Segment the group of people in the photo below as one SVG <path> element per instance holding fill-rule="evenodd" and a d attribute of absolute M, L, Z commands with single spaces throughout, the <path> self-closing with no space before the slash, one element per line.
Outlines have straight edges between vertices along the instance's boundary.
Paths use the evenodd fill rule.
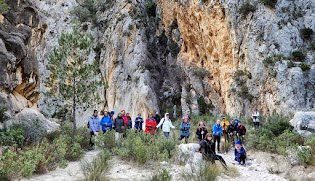
<path fill-rule="evenodd" d="M 215 149 L 215 145 L 217 142 L 217 149 L 220 154 L 220 144 L 221 136 L 224 137 L 225 142 L 229 142 L 233 145 L 235 145 L 235 160 L 245 165 L 246 154 L 245 149 L 241 146 L 244 142 L 246 133 L 246 128 L 235 115 L 233 120 L 229 122 L 223 116 L 222 121 L 218 119 L 212 128 L 212 134 L 209 133 L 204 122 L 199 122 L 196 132 L 198 143 L 200 144 L 204 154 L 213 161 L 215 160 L 219 160 L 225 164 L 225 163 L 222 157 L 216 154 Z M 107 112 L 109 111 L 104 111 L 104 116 L 100 121 L 98 117 L 98 111 L 96 109 L 89 120 L 88 125 L 91 137 L 90 138 L 90 147 L 93 147 L 92 137 L 99 134 L 101 126 L 103 134 L 115 128 L 115 137 L 116 141 L 125 136 L 126 129 L 133 129 L 133 124 L 129 113 L 127 113 L 123 110 L 119 112 L 116 118 L 114 118 L 115 111 Z M 163 118 L 161 118 L 158 112 L 155 113 L 157 114 L 149 113 L 147 118 L 145 120 L 145 127 L 144 132 L 151 134 L 155 134 L 161 127 L 163 133 L 166 138 L 169 138 L 171 128 L 174 129 L 178 129 L 172 123 L 167 112 Z M 190 128 L 189 117 L 185 116 L 179 128 L 181 132 L 179 140 L 185 139 L 186 144 L 190 135 Z M 139 113 L 134 122 L 134 129 L 138 132 L 143 131 L 143 126 L 144 120 Z M 256 107 L 252 115 L 252 119 L 256 128 L 259 128 L 259 113 Z"/>

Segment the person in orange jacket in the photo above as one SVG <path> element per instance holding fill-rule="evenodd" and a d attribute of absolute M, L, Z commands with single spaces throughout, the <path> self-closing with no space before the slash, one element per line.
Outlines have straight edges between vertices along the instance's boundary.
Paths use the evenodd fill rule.
<path fill-rule="evenodd" d="M 157 126 L 157 124 L 154 118 L 153 119 L 153 115 L 154 114 L 150 113 L 149 112 L 148 117 L 146 120 L 146 124 L 145 127 L 146 125 L 145 132 L 147 133 L 154 134 Z"/>
<path fill-rule="evenodd" d="M 223 129 L 223 133 L 225 141 L 226 143 L 227 139 L 227 128 L 229 124 L 229 122 L 225 119 L 227 118 L 223 117 L 222 120 L 221 124 Z"/>

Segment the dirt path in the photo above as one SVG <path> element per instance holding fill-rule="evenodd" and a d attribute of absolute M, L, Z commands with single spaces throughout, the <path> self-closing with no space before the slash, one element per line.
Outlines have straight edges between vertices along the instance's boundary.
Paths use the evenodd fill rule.
<path fill-rule="evenodd" d="M 236 167 L 241 175 L 239 177 L 231 178 L 224 175 L 219 177 L 218 181 L 228 180 L 235 181 L 240 181 L 238 180 L 245 181 L 282 181 L 287 180 L 275 174 L 270 174 L 267 168 L 265 163 L 259 163 L 255 157 L 256 156 L 252 153 L 247 153 L 247 158 L 246 163 L 250 165 L 245 167 L 240 165 L 234 165 L 231 163 L 236 163 L 236 161 L 234 161 L 234 152 L 235 151 L 231 150 L 226 154 L 221 154 L 221 155 L 227 163 L 229 167 Z"/>
<path fill-rule="evenodd" d="M 84 177 L 80 167 L 80 161 L 77 161 L 73 162 L 69 162 L 68 166 L 64 169 L 60 168 L 57 168 L 56 170 L 48 172 L 44 174 L 40 175 L 36 175 L 33 177 L 29 179 L 22 179 L 22 181 L 67 181 L 83 179 Z M 85 160 L 90 161 L 97 156 L 100 151 L 94 150 L 92 151 L 87 152 L 82 160 Z"/>
<path fill-rule="evenodd" d="M 110 168 L 105 177 L 110 180 L 129 181 L 138 180 L 140 181 L 149 180 L 155 172 L 156 173 L 163 168 L 165 168 L 170 172 L 172 176 L 172 180 L 182 180 L 182 176 L 184 171 L 190 169 L 191 165 L 179 165 L 174 163 L 162 162 L 158 162 L 148 161 L 146 164 L 142 165 L 132 162 L 124 161 L 115 156 L 114 155 L 110 161 L 109 160 Z M 255 159 L 255 155 L 253 153 L 249 153 L 248 156 L 247 163 L 251 165 L 245 167 L 238 165 L 234 165 L 231 163 L 235 163 L 234 158 L 234 153 L 231 149 L 227 154 L 221 154 L 227 163 L 229 167 L 235 167 L 239 170 L 240 176 L 236 177 L 229 177 L 225 175 L 219 176 L 217 180 L 220 181 L 227 180 L 236 181 L 240 180 L 245 181 L 264 181 L 269 180 L 276 181 L 280 181 L 287 180 L 275 174 L 270 174 L 267 169 L 265 162 L 260 163 Z M 42 175 L 36 175 L 30 179 L 23 179 L 21 180 L 38 181 L 63 181 L 80 180 L 84 178 L 82 173 L 80 169 L 80 160 L 75 162 L 70 162 L 68 166 L 64 169 L 58 168 L 55 170 Z M 200 153 L 196 152 L 197 144 L 189 143 L 191 144 L 181 145 L 180 148 L 185 150 L 189 152 L 191 161 L 196 162 L 200 162 Z M 86 153 L 83 159 L 90 161 L 97 156 L 100 151 L 90 151 Z"/>

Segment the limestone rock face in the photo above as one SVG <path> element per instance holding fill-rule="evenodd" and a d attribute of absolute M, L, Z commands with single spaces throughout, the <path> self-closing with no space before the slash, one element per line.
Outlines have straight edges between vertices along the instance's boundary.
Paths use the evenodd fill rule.
<path fill-rule="evenodd" d="M 46 26 L 40 22 L 40 18 L 36 9 L 33 5 L 27 1 L 11 0 L 13 1 L 7 1 L 9 11 L 0 14 L 0 62 L 1 66 L 0 71 L 0 107 L 8 107 L 8 113 L 13 120 L 15 120 L 15 115 L 24 111 L 30 108 L 36 109 L 38 98 L 39 100 L 39 87 L 40 83 L 39 76 L 39 70 L 36 50 L 44 35 L 46 30 Z M 44 116 L 38 111 L 36 112 L 41 116 Z"/>
<path fill-rule="evenodd" d="M 311 134 L 315 132 L 315 112 L 298 112 L 294 115 L 293 119 L 290 122 L 293 127 L 294 125 L 294 128 L 297 132 L 305 137 L 309 137 Z"/>
<path fill-rule="evenodd" d="M 292 2 L 280 0 L 274 9 L 265 6 L 257 1 L 250 1 L 258 9 L 243 18 L 239 12 L 242 3 L 235 0 L 218 1 L 214 0 L 203 1 L 195 0 L 185 1 L 159 0 L 158 3 L 161 8 L 161 15 L 164 27 L 168 28 L 174 20 L 177 20 L 182 43 L 181 51 L 176 61 L 186 67 L 202 67 L 210 72 L 211 76 L 204 79 L 201 86 L 195 79 L 189 76 L 193 88 L 198 94 L 206 97 L 215 107 L 214 111 L 231 114 L 249 115 L 252 108 L 256 107 L 266 114 L 274 111 L 287 113 L 314 108 L 314 66 L 313 61 L 314 51 L 307 51 L 307 56 L 305 63 L 310 64 L 310 71 L 302 71 L 300 67 L 288 68 L 288 58 L 294 50 L 308 47 L 309 42 L 302 39 L 299 30 L 306 27 L 313 28 L 315 23 L 314 18 L 314 2 L 300 0 Z M 273 66 L 264 66 L 263 61 L 265 57 L 282 54 L 283 58 Z M 233 76 L 237 70 L 243 70 L 248 76 L 243 78 L 244 82 L 240 82 L 239 77 Z M 291 17 L 295 11 L 302 12 L 300 17 Z M 298 10 L 293 9 L 299 6 Z"/>

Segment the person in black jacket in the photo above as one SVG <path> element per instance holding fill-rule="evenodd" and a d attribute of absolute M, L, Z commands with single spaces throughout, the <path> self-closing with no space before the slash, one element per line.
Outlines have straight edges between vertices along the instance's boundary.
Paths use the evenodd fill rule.
<path fill-rule="evenodd" d="M 234 146 L 235 138 L 235 137 L 237 133 L 237 127 L 235 125 L 234 121 L 230 121 L 232 122 L 228 125 L 227 130 L 227 132 L 229 140 L 230 143 L 231 141 Z"/>
<path fill-rule="evenodd" d="M 154 117 L 155 120 L 157 124 L 157 126 L 160 122 L 161 118 L 158 112 L 157 111 Z M 159 132 L 159 129 L 156 129 L 156 132 Z"/>
<path fill-rule="evenodd" d="M 203 122 L 199 122 L 199 126 L 196 131 L 197 138 L 199 145 L 204 138 L 205 140 L 205 136 L 208 132 L 206 128 L 204 123 Z"/>
<path fill-rule="evenodd" d="M 205 158 L 213 163 L 216 161 L 214 160 L 219 160 L 224 164 L 226 165 L 226 163 L 222 157 L 222 156 L 216 154 L 215 149 L 215 144 L 213 140 L 213 135 L 211 133 L 207 133 L 205 138 L 201 143 L 201 150 L 200 150 Z"/>
<path fill-rule="evenodd" d="M 126 125 L 127 130 L 128 129 L 132 129 L 132 120 L 129 113 L 126 113 L 126 116 L 128 121 Z"/>
<path fill-rule="evenodd" d="M 246 127 L 241 124 L 241 122 L 239 122 L 237 128 L 237 136 L 239 141 L 240 139 L 241 144 L 244 144 L 244 142 L 246 131 Z"/>
<path fill-rule="evenodd" d="M 117 141 L 124 135 L 126 128 L 125 122 L 122 116 L 123 115 L 121 112 L 119 113 L 117 118 L 115 118 L 113 125 L 113 130 L 114 128 L 116 132 L 115 135 L 115 140 Z"/>

